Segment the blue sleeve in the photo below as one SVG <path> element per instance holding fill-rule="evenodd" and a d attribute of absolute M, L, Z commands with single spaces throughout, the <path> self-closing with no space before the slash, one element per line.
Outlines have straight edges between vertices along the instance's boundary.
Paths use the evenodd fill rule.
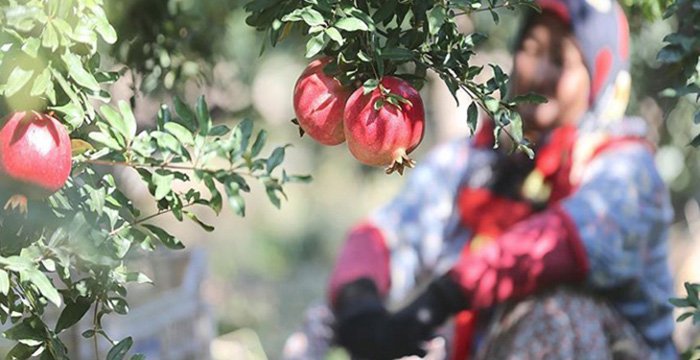
<path fill-rule="evenodd" d="M 471 162 L 472 155 L 475 151 L 464 138 L 438 146 L 431 153 L 413 169 L 408 172 L 408 178 L 402 189 L 389 203 L 371 215 L 370 221 L 381 230 L 390 254 L 391 282 L 390 297 L 395 299 L 401 297 L 413 288 L 418 277 L 432 268 L 440 258 L 444 250 L 445 229 L 455 216 L 454 203 L 457 190 Z"/>
<path fill-rule="evenodd" d="M 587 279 L 587 285 L 610 299 L 615 307 L 636 326 L 651 343 L 665 341 L 670 336 L 673 326 L 668 299 L 672 294 L 672 281 L 667 261 L 667 233 L 673 216 L 668 191 L 657 172 L 652 154 L 641 144 L 626 144 L 598 156 L 588 165 L 578 190 L 563 202 L 563 207 L 575 224 L 588 259 L 589 269 Z"/>

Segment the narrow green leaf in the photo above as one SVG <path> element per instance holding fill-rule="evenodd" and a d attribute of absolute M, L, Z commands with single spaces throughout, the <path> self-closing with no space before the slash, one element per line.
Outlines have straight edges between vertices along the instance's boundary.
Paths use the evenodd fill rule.
<path fill-rule="evenodd" d="M 42 40 L 42 46 L 51 50 L 51 51 L 55 51 L 59 45 L 59 41 L 57 32 L 53 24 L 49 23 L 44 27 L 44 29 L 41 36 Z"/>
<path fill-rule="evenodd" d="M 545 103 L 547 102 L 547 98 L 545 97 L 532 92 L 529 92 L 529 93 L 522 95 L 515 96 L 511 101 L 511 103 L 517 104 L 522 103 L 531 103 L 538 104 Z"/>
<path fill-rule="evenodd" d="M 127 133 L 125 137 L 129 143 L 133 140 L 136 134 L 137 128 L 137 123 L 132 111 L 131 106 L 125 100 L 120 100 L 118 104 L 119 109 L 126 125 Z"/>
<path fill-rule="evenodd" d="M 32 37 L 28 37 L 22 47 L 21 46 L 22 51 L 33 58 L 37 58 L 38 50 L 41 45 L 40 41 L 38 38 Z"/>
<path fill-rule="evenodd" d="M 171 249 L 177 250 L 185 248 L 184 244 L 166 231 L 159 227 L 154 225 L 148 224 L 144 224 L 143 227 L 147 229 L 167 247 Z"/>
<path fill-rule="evenodd" d="M 250 153 L 251 158 L 254 158 L 259 155 L 266 142 L 267 136 L 267 131 L 263 129 L 258 132 L 258 133 L 251 149 L 251 155 Z"/>
<path fill-rule="evenodd" d="M 146 359 L 145 355 L 141 354 L 137 354 L 133 356 L 129 359 L 132 360 L 146 360 Z"/>
<path fill-rule="evenodd" d="M 13 69 L 8 78 L 5 88 L 4 94 L 9 97 L 13 95 L 19 91 L 23 87 L 27 84 L 34 74 L 34 70 L 30 69 L 26 70 L 18 66 Z"/>
<path fill-rule="evenodd" d="M 100 15 L 96 13 L 94 18 L 95 24 L 95 29 L 100 35 L 106 43 L 110 44 L 114 44 L 117 40 L 117 34 L 114 28 L 110 24 L 106 16 L 103 11 L 100 11 Z M 94 13 L 98 9 L 102 9 L 101 7 L 95 6 L 92 9 Z"/>
<path fill-rule="evenodd" d="M 670 297 L 669 302 L 676 307 L 688 307 L 691 305 L 690 304 L 687 299 L 679 298 L 671 298 Z"/>
<path fill-rule="evenodd" d="M 285 147 L 277 147 L 266 161 L 266 168 L 268 173 L 271 173 L 275 168 L 281 164 L 285 156 Z"/>
<path fill-rule="evenodd" d="M 209 113 L 208 106 L 203 95 L 198 98 L 196 105 L 196 113 L 199 126 L 200 134 L 205 135 L 209 132 L 209 128 L 211 127 L 211 119 Z"/>
<path fill-rule="evenodd" d="M 107 360 L 123 360 L 126 355 L 133 344 L 133 341 L 131 337 L 128 337 L 118 342 L 115 346 L 111 348 L 107 355 Z"/>
<path fill-rule="evenodd" d="M 205 223 L 196 216 L 197 215 L 190 211 L 184 211 L 184 214 L 190 219 L 194 222 L 198 224 L 201 228 L 208 232 L 212 232 L 215 228 L 213 228 L 215 227 Z"/>
<path fill-rule="evenodd" d="M 67 329 L 77 323 L 87 312 L 90 308 L 92 303 L 88 298 L 79 297 L 75 302 L 71 301 L 67 301 L 66 306 L 61 313 L 59 317 L 55 328 L 55 332 L 59 333 L 65 329 Z"/>
<path fill-rule="evenodd" d="M 0 269 L 0 293 L 4 295 L 8 295 L 10 285 L 9 274 L 7 271 Z"/>
<path fill-rule="evenodd" d="M 182 124 L 186 127 L 192 130 L 197 128 L 197 125 L 194 113 L 192 111 L 177 95 L 174 99 L 175 110 L 177 114 L 184 123 Z"/>
<path fill-rule="evenodd" d="M 475 102 L 473 102 L 469 105 L 467 113 L 467 122 L 470 132 L 471 135 L 475 134 L 476 129 L 478 121 L 478 111 L 477 106 Z"/>
<path fill-rule="evenodd" d="M 79 57 L 73 53 L 67 52 L 60 56 L 67 68 L 71 78 L 73 78 L 79 85 L 94 91 L 99 91 L 100 89 L 99 83 L 98 83 L 93 75 L 86 71 Z"/>
<path fill-rule="evenodd" d="M 676 320 L 676 322 L 681 322 L 690 317 L 693 316 L 694 313 L 692 312 L 687 312 L 679 316 Z"/>
<path fill-rule="evenodd" d="M 225 135 L 230 132 L 230 128 L 226 125 L 222 124 L 212 127 L 209 131 L 208 136 L 221 136 Z"/>

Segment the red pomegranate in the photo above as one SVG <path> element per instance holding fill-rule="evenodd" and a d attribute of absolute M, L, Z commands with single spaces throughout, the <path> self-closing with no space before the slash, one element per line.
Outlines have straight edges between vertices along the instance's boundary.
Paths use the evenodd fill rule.
<path fill-rule="evenodd" d="M 44 198 L 59 190 L 65 183 L 71 171 L 71 146 L 69 136 L 64 126 L 52 116 L 35 112 L 14 112 L 8 117 L 0 130 L 0 183 L 16 193 L 6 204 L 6 208 L 19 206 L 21 211 L 26 211 L 26 198 Z"/>
<path fill-rule="evenodd" d="M 348 146 L 354 157 L 364 164 L 376 166 L 388 166 L 386 170 L 387 174 L 397 171 L 402 175 L 404 167 L 413 167 L 415 162 L 407 156 L 419 145 L 422 139 L 424 128 L 424 107 L 419 93 L 407 82 L 397 77 L 387 76 L 380 81 L 380 86 L 371 92 L 365 95 L 362 88 L 357 89 L 350 97 L 345 106 L 344 118 L 345 136 L 348 142 Z M 406 101 L 400 101 L 395 97 L 390 99 L 393 94 L 403 97 Z"/>
<path fill-rule="evenodd" d="M 298 124 L 304 132 L 320 143 L 326 145 L 336 145 L 342 143 L 345 139 L 343 128 L 343 114 L 345 103 L 351 92 L 343 87 L 339 81 L 323 72 L 323 67 L 332 60 L 329 56 L 311 62 L 300 76 L 295 85 L 293 102 Z"/>

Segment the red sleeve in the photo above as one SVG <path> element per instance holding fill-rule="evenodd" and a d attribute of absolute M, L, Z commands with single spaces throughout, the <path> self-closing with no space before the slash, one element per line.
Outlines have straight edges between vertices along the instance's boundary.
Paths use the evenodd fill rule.
<path fill-rule="evenodd" d="M 334 305 L 338 292 L 342 286 L 363 277 L 371 279 L 375 284 L 381 296 L 385 296 L 388 292 L 390 283 L 389 251 L 384 238 L 380 229 L 370 223 L 362 223 L 351 230 L 340 252 L 330 277 L 328 289 L 328 297 L 331 305 Z"/>
<path fill-rule="evenodd" d="M 584 279 L 588 268 L 586 254 L 574 224 L 563 210 L 556 208 L 532 216 L 514 226 L 507 232 L 475 251 L 471 252 L 463 252 L 458 262 L 450 271 L 451 276 L 458 282 L 467 298 L 471 309 L 485 309 L 507 300 L 522 298 L 546 287 L 562 283 L 577 282 Z"/>

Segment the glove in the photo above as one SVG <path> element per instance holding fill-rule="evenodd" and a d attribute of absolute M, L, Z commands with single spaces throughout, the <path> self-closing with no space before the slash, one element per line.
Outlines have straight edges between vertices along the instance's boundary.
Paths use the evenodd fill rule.
<path fill-rule="evenodd" d="M 424 343 L 434 337 L 435 329 L 443 323 L 450 316 L 466 306 L 463 295 L 454 281 L 447 277 L 441 277 L 435 281 L 408 306 L 394 314 L 390 314 L 384 307 L 372 282 L 367 279 L 362 279 L 348 285 L 341 291 L 337 313 L 338 323 L 336 332 L 338 343 L 343 346 L 355 357 L 363 359 L 377 360 L 394 359 L 411 355 L 424 356 L 426 352 L 422 347 Z"/>

